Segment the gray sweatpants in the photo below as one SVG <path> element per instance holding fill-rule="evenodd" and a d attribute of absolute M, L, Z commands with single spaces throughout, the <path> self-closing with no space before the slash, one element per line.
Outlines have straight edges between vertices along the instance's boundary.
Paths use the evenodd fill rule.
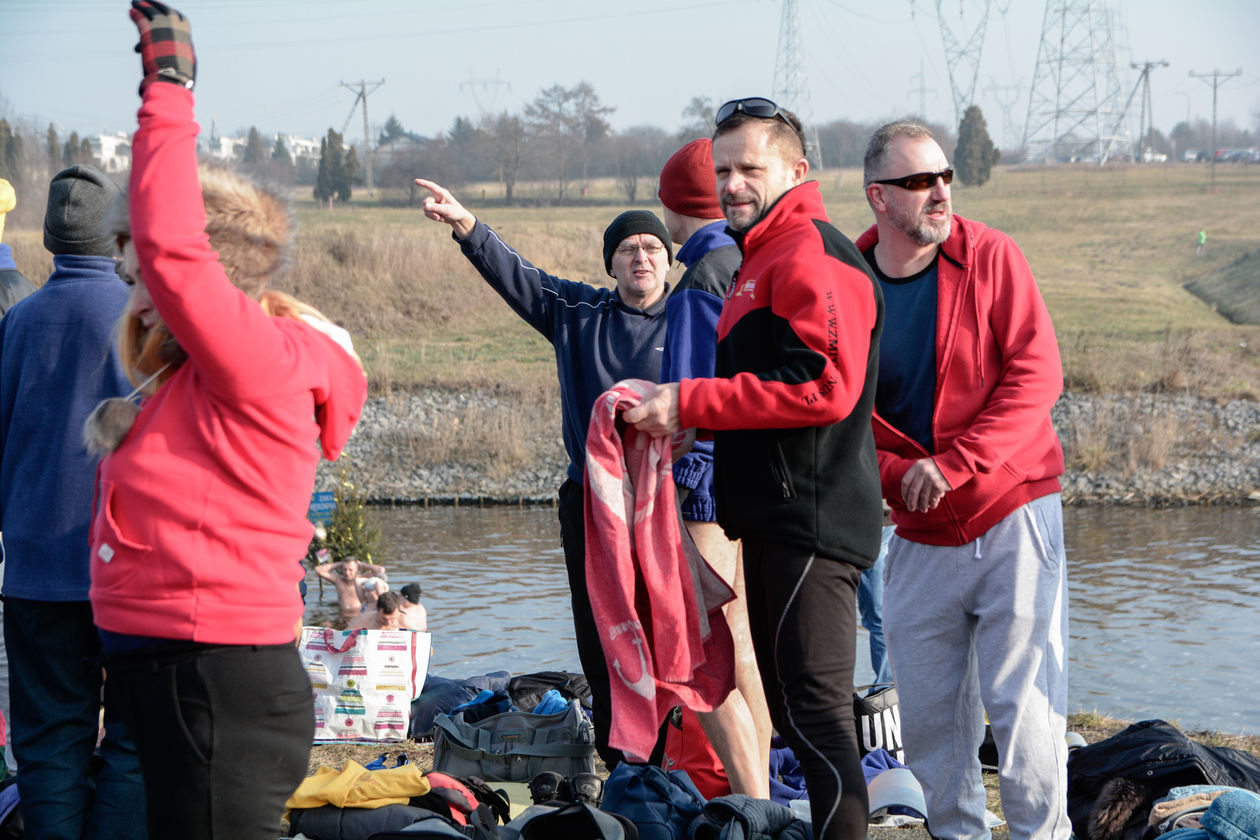
<path fill-rule="evenodd" d="M 957 840 L 987 840 L 991 835 L 984 822 L 985 794 L 978 755 L 986 710 L 998 746 L 1001 801 L 1012 839 L 1067 840 L 1072 832 L 1066 811 L 1067 594 L 1060 495 L 1054 493 L 1020 507 L 975 541 L 958 547 L 930 546 L 892 537 L 885 568 L 884 627 L 899 697 L 902 733 L 908 764 L 924 788 L 932 836 Z"/>

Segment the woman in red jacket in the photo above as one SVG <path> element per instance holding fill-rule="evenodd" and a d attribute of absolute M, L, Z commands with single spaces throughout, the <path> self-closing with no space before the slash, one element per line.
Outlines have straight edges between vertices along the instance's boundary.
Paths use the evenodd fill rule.
<path fill-rule="evenodd" d="M 146 396 L 100 468 L 91 537 L 92 607 L 107 653 L 106 703 L 120 709 L 133 730 L 145 783 L 151 837 L 214 838 L 274 838 L 285 800 L 305 777 L 313 726 L 311 688 L 294 645 L 304 609 L 297 589 L 312 528 L 305 518 L 320 452 L 337 458 L 363 408 L 367 379 L 340 332 L 310 308 L 265 288 L 283 264 L 291 232 L 287 207 L 274 196 L 227 172 L 198 171 L 192 93 L 195 64 L 186 18 L 158 3 L 135 0 L 131 14 L 138 27 L 145 75 L 130 178 L 129 221 L 117 227 L 132 298 L 120 328 L 121 355 Z"/>

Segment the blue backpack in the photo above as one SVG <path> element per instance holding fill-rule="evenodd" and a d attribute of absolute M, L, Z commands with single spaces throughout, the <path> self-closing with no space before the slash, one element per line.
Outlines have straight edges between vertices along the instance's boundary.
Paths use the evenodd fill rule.
<path fill-rule="evenodd" d="M 636 825 L 640 840 L 686 840 L 688 826 L 701 813 L 706 801 L 684 770 L 666 771 L 654 765 L 637 765 L 623 762 L 614 769 L 605 783 L 602 809 L 626 817 Z"/>

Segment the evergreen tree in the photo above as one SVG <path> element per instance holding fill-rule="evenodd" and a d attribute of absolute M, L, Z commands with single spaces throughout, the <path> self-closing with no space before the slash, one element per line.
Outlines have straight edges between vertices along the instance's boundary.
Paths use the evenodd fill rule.
<path fill-rule="evenodd" d="M 383 146 L 397 139 L 407 136 L 409 134 L 395 115 L 391 114 L 387 120 L 378 140 L 378 147 Z"/>
<path fill-rule="evenodd" d="M 342 136 L 333 129 L 329 129 L 327 136 L 321 140 L 321 152 L 314 196 L 318 201 L 325 202 L 330 198 L 343 202 L 349 201 L 352 193 L 353 182 L 359 171 L 357 156 L 353 147 L 347 148 L 343 146 Z"/>
<path fill-rule="evenodd" d="M 63 148 L 62 155 L 62 166 L 67 167 L 80 163 L 81 143 L 76 131 L 72 131 Z"/>
<path fill-rule="evenodd" d="M 246 144 L 243 151 L 242 161 L 246 167 L 256 167 L 266 159 L 266 150 L 261 136 L 256 127 L 251 126 L 248 133 Z"/>
<path fill-rule="evenodd" d="M 57 132 L 54 126 L 50 122 L 46 135 L 46 150 L 50 167 L 54 171 L 59 170 L 62 153 L 62 146 Z"/>
<path fill-rule="evenodd" d="M 281 135 L 277 135 L 275 139 L 271 156 L 271 160 L 289 164 L 293 163 L 292 157 Z"/>
<path fill-rule="evenodd" d="M 0 118 L 0 177 L 17 185 L 22 179 L 22 144 L 21 137 L 14 132 L 6 119 Z"/>
<path fill-rule="evenodd" d="M 979 107 L 974 104 L 967 108 L 959 127 L 959 133 L 954 158 L 954 168 L 960 183 L 971 186 L 981 186 L 989 180 L 992 168 L 1000 158 L 1000 152 L 990 138 L 985 120 Z"/>
<path fill-rule="evenodd" d="M 358 177 L 360 168 L 355 149 L 352 145 L 345 150 L 340 171 L 337 175 L 336 186 L 338 200 L 345 202 L 350 201 L 353 185 Z"/>
<path fill-rule="evenodd" d="M 387 547 L 379 523 L 366 503 L 366 497 L 353 481 L 347 459 L 344 454 L 340 460 L 340 482 L 334 493 L 334 508 L 322 532 L 318 529 L 308 548 L 307 560 L 312 567 L 323 562 L 337 562 L 352 556 L 366 563 L 381 563 Z"/>
<path fill-rule="evenodd" d="M 335 189 L 333 185 L 333 152 L 329 138 L 335 134 L 330 128 L 329 136 L 321 139 L 321 148 L 315 187 L 313 191 L 314 198 L 321 203 L 327 202 L 335 193 Z"/>

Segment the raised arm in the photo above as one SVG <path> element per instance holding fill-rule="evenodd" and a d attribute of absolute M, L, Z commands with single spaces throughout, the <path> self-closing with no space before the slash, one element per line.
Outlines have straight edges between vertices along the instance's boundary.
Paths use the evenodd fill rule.
<path fill-rule="evenodd" d="M 341 567 L 340 560 L 316 565 L 314 569 L 317 576 L 325 580 L 337 584 L 339 576 L 336 571 Z"/>

